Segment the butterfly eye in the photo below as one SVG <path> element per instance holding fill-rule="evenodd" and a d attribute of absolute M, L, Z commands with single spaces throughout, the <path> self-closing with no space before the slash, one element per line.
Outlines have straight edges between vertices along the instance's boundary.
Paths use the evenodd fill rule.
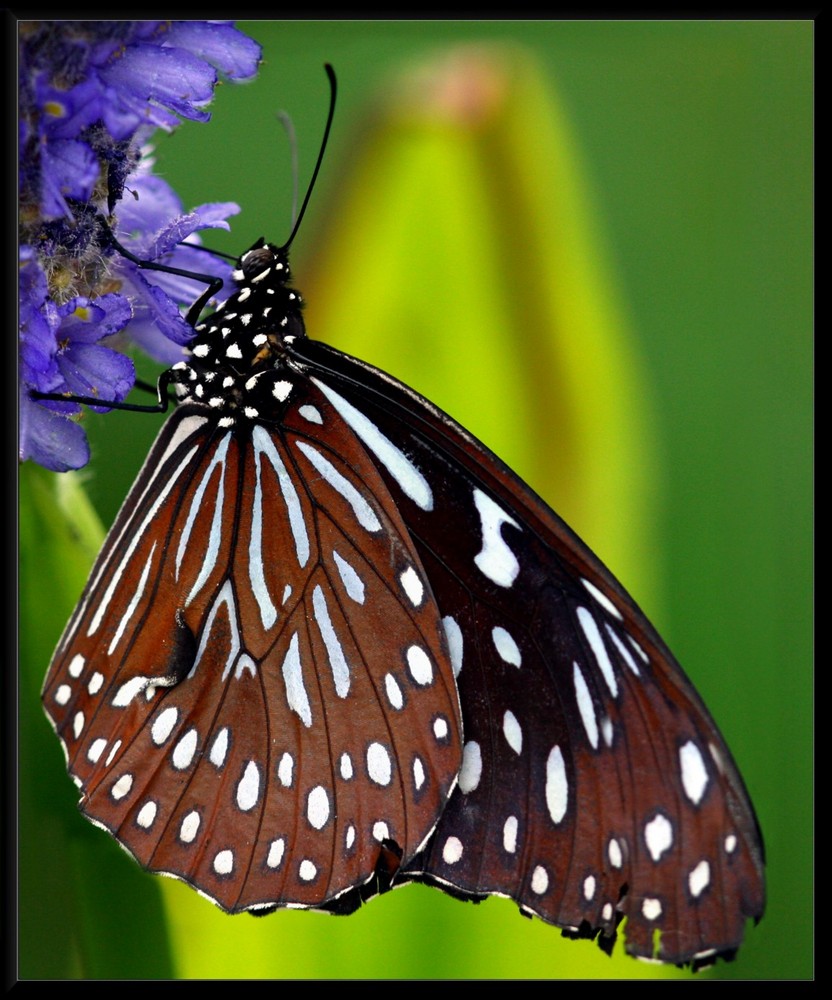
<path fill-rule="evenodd" d="M 263 246 L 251 250 L 240 259 L 244 278 L 248 281 L 253 281 L 265 273 L 267 269 L 275 265 L 277 259 L 271 248 L 267 246 Z"/>

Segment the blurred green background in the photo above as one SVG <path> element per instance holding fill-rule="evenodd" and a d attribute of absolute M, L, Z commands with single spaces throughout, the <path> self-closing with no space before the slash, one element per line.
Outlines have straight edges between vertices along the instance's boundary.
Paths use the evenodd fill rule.
<path fill-rule="evenodd" d="M 275 111 L 287 109 L 297 128 L 302 190 L 316 157 L 328 98 L 323 62 L 334 64 L 341 87 L 333 137 L 309 215 L 294 247 L 295 282 L 306 298 L 308 332 L 391 372 L 438 402 L 517 469 L 610 565 L 658 627 L 703 696 L 731 746 L 758 811 L 768 853 L 769 909 L 733 962 L 701 975 L 717 978 L 807 978 L 813 974 L 812 709 L 812 517 L 813 23 L 762 21 L 241 22 L 263 46 L 265 63 L 255 83 L 219 88 L 210 125 L 187 124 L 157 142 L 157 167 L 190 206 L 231 199 L 243 206 L 230 233 L 205 234 L 207 245 L 237 254 L 261 235 L 282 243 L 291 227 L 291 167 Z M 40 709 L 36 690 L 86 573 L 77 535 L 51 536 L 49 481 L 26 473 L 21 514 L 21 747 L 20 974 L 26 978 L 517 977 L 687 977 L 574 942 L 496 898 L 475 908 L 415 885 L 374 901 L 348 920 L 297 912 L 227 918 L 183 885 L 143 875 L 107 837 L 79 818 L 59 748 Z M 94 458 L 85 475 L 87 493 L 106 524 L 113 519 L 159 424 L 132 413 L 88 421 Z"/>

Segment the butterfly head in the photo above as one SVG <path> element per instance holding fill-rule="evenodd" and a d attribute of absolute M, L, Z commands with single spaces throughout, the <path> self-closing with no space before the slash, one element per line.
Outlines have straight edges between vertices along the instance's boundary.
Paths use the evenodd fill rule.
<path fill-rule="evenodd" d="M 224 424 L 233 424 L 240 415 L 255 418 L 261 414 L 263 393 L 275 395 L 275 387 L 285 381 L 285 361 L 287 352 L 294 340 L 305 336 L 301 295 L 289 286 L 291 273 L 286 249 L 260 239 L 241 256 L 232 274 L 237 288 L 213 313 L 195 327 L 196 336 L 189 346 L 189 358 L 175 367 L 179 400 L 201 403 L 222 412 Z"/>

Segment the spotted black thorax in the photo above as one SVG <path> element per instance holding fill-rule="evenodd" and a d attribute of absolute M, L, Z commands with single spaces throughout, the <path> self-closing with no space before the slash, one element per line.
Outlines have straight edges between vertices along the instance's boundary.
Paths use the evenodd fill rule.
<path fill-rule="evenodd" d="M 256 421 L 269 399 L 268 412 L 273 412 L 275 399 L 284 403 L 291 390 L 291 383 L 287 382 L 284 362 L 287 347 L 296 339 L 306 336 L 301 310 L 303 304 L 300 294 L 288 286 L 291 272 L 286 251 L 261 239 L 241 256 L 232 276 L 237 283 L 237 290 L 206 319 L 195 327 L 197 335 L 189 346 L 190 358 L 173 367 L 179 401 L 202 403 L 222 412 L 221 426 L 232 426 L 240 416 Z"/>

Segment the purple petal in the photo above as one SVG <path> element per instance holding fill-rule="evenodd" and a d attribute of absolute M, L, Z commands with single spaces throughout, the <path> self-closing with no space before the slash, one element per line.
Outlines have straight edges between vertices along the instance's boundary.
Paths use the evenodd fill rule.
<path fill-rule="evenodd" d="M 92 300 L 80 296 L 58 309 L 62 320 L 58 335 L 59 339 L 77 343 L 95 343 L 104 337 L 113 335 L 125 327 L 131 318 L 132 312 L 129 301 L 122 295 L 117 293 L 109 293 Z"/>
<path fill-rule="evenodd" d="M 183 215 L 183 207 L 180 198 L 163 178 L 150 174 L 140 173 L 131 177 L 128 185 L 134 196 L 123 199 L 118 205 L 115 235 L 129 249 L 144 259 L 149 259 L 148 248 L 158 232 L 170 223 L 171 219 Z"/>
<path fill-rule="evenodd" d="M 89 460 L 89 448 L 84 431 L 77 423 L 52 411 L 28 398 L 23 392 L 20 397 L 19 456 L 21 461 L 32 460 L 53 471 L 62 472 L 83 467 Z"/>
<path fill-rule="evenodd" d="M 84 80 L 69 90 L 62 90 L 53 86 L 43 74 L 38 81 L 36 91 L 37 102 L 43 111 L 41 128 L 52 139 L 76 139 L 83 130 L 103 116 L 107 102 L 101 83 L 96 78 Z"/>
<path fill-rule="evenodd" d="M 85 142 L 59 139 L 45 144 L 42 153 L 41 178 L 41 208 L 46 217 L 73 216 L 64 198 L 70 197 L 83 202 L 89 198 L 99 174 L 98 161 Z"/>
<path fill-rule="evenodd" d="M 227 231 L 231 228 L 225 220 L 226 216 L 239 213 L 240 209 L 235 203 L 227 202 L 202 206 L 169 222 L 157 235 L 153 243 L 147 247 L 148 258 L 155 260 L 171 250 L 194 233 L 207 228 L 220 228 Z"/>
<path fill-rule="evenodd" d="M 132 360 L 125 355 L 101 346 L 85 344 L 73 344 L 58 356 L 58 365 L 69 389 L 74 395 L 95 397 L 107 401 L 122 401 L 127 395 L 135 383 L 135 372 Z M 105 405 L 90 408 L 99 412 L 110 408 Z"/>
<path fill-rule="evenodd" d="M 235 80 L 251 78 L 256 74 L 261 57 L 261 46 L 229 23 L 198 21 L 178 21 L 173 23 L 166 37 L 165 44 L 183 47 L 206 60 L 228 77 Z"/>
<path fill-rule="evenodd" d="M 121 58 L 100 70 L 101 77 L 107 83 L 118 88 L 125 99 L 134 107 L 140 102 L 151 102 L 156 106 L 171 109 L 183 117 L 204 121 L 211 117 L 199 109 L 211 101 L 217 72 L 197 57 L 181 49 L 163 48 L 152 44 L 142 43 L 128 47 Z M 148 108 L 148 117 L 153 117 L 154 109 Z"/>
<path fill-rule="evenodd" d="M 140 270 L 132 266 L 123 271 L 122 291 L 130 297 L 133 310 L 133 317 L 128 330 L 131 340 L 139 345 L 157 360 L 170 364 L 183 360 L 182 346 L 192 340 L 194 331 L 185 321 L 176 303 L 158 285 L 152 284 Z M 155 333 L 149 333 L 149 323 L 157 327 Z"/>
<path fill-rule="evenodd" d="M 155 319 L 147 315 L 134 318 L 130 326 L 130 341 L 148 356 L 168 367 L 184 360 L 186 356 L 184 347 L 176 344 L 164 334 L 157 324 Z"/>
<path fill-rule="evenodd" d="M 219 278 L 226 288 L 230 285 L 232 268 L 229 262 L 214 255 L 186 246 L 178 246 L 167 259 L 171 265 L 192 274 L 199 274 Z M 160 272 L 155 272 L 152 282 L 162 288 L 175 302 L 189 306 L 206 290 L 207 284 L 194 279 Z"/>

